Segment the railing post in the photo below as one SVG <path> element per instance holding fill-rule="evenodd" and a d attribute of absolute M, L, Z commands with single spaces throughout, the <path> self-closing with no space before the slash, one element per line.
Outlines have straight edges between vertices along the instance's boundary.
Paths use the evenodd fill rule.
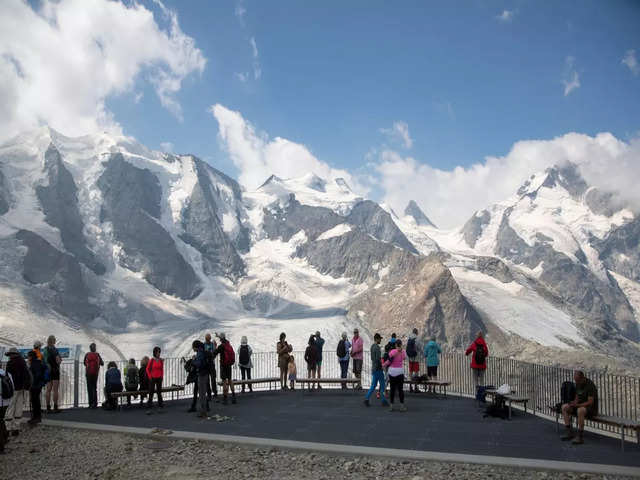
<path fill-rule="evenodd" d="M 79 363 L 79 358 L 81 346 L 77 344 L 75 348 L 74 363 L 74 403 L 73 401 L 74 408 L 79 408 L 79 376 L 80 372 Z"/>

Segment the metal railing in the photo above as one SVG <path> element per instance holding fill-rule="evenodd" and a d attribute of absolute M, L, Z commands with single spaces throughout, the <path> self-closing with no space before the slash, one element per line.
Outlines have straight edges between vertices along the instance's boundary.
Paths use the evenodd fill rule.
<path fill-rule="evenodd" d="M 573 370 L 524 362 L 507 358 L 489 357 L 484 384 L 498 386 L 507 382 L 518 394 L 529 398 L 529 406 L 534 412 L 550 415 L 549 407 L 560 402 L 560 390 L 562 382 L 573 379 Z M 600 414 L 640 421 L 640 378 L 595 372 L 586 372 L 587 376 L 594 382 L 598 389 Z M 452 382 L 448 391 L 455 395 L 475 396 L 475 388 L 469 358 L 460 353 L 442 353 L 437 377 Z M 60 408 L 89 405 L 84 368 L 80 361 L 65 360 L 61 365 L 60 399 L 59 404 Z M 273 352 L 253 352 L 251 378 L 278 377 L 277 353 Z M 182 358 L 165 358 L 164 363 L 164 386 L 184 385 L 187 375 Z M 322 378 L 340 378 L 340 366 L 335 351 L 324 350 L 322 366 Z M 367 389 L 370 384 L 370 357 L 365 351 L 362 375 L 362 386 Z M 299 377 L 306 377 L 306 366 L 304 362 L 304 351 L 294 351 Z M 98 395 L 100 403 L 104 398 L 104 370 L 100 371 L 98 387 Z M 187 385 L 184 391 L 178 393 L 177 398 L 192 398 L 193 385 Z M 616 428 L 591 422 L 590 427 L 606 431 L 616 431 Z M 232 370 L 234 379 L 242 378 L 237 361 Z M 117 366 L 124 376 L 126 361 L 116 361 Z M 423 357 L 420 361 L 420 373 L 426 373 Z M 348 377 L 353 378 L 352 365 L 350 360 Z M 253 390 L 261 390 L 269 387 L 256 385 Z"/>

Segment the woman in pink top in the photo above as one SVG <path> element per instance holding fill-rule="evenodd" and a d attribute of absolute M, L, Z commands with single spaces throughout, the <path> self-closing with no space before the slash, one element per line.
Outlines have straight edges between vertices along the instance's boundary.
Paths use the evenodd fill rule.
<path fill-rule="evenodd" d="M 397 340 L 395 344 L 395 348 L 389 352 L 389 359 L 384 362 L 382 366 L 389 367 L 388 370 L 390 385 L 390 411 L 394 411 L 394 405 L 395 393 L 397 389 L 400 402 L 399 411 L 406 411 L 406 408 L 404 404 L 404 393 L 403 389 L 404 377 L 404 361 L 406 357 L 406 353 L 402 348 L 402 344 L 401 340 Z"/>

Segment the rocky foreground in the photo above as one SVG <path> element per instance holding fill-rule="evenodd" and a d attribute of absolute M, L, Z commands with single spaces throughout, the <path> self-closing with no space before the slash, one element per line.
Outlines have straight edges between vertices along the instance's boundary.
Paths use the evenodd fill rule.
<path fill-rule="evenodd" d="M 274 448 L 256 448 L 201 441 L 172 440 L 166 433 L 148 437 L 41 426 L 35 429 L 24 431 L 18 438 L 12 438 L 7 446 L 5 455 L 0 456 L 0 478 L 40 478 L 53 475 L 57 478 L 92 479 L 203 479 L 207 478 L 234 479 L 252 478 L 301 479 L 413 479 L 444 478 L 450 480 L 478 478 L 504 479 L 527 478 L 571 479 L 624 478 L 619 477 L 559 472 L 527 470 L 480 465 L 409 461 L 354 457 L 282 450 Z"/>

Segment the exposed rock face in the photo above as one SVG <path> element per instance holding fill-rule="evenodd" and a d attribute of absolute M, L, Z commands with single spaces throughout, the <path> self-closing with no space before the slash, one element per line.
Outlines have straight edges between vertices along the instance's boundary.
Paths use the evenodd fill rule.
<path fill-rule="evenodd" d="M 147 169 L 140 169 L 125 161 L 121 154 L 113 154 L 105 165 L 105 169 L 97 183 L 103 195 L 103 204 L 101 214 L 101 222 L 112 222 L 114 238 L 120 243 L 122 249 L 118 261 L 124 267 L 136 272 L 142 272 L 145 279 L 160 291 L 185 299 L 195 298 L 201 291 L 201 285 L 193 269 L 179 253 L 172 237 L 159 223 L 161 211 L 160 202 L 162 194 L 157 178 Z"/>
<path fill-rule="evenodd" d="M 196 159 L 195 163 L 198 181 L 193 190 L 187 206 L 182 211 L 182 226 L 185 232 L 179 237 L 184 241 L 194 247 L 202 254 L 203 270 L 206 275 L 222 275 L 234 280 L 244 274 L 244 264 L 235 247 L 223 230 L 222 221 L 218 205 L 224 201 L 219 190 L 212 182 L 210 175 L 220 173 Z M 235 244 L 247 250 L 249 244 L 248 235 L 246 229 L 240 226 Z M 239 201 L 241 196 L 240 190 L 237 184 L 225 175 L 226 186 L 233 192 L 233 196 Z M 240 220 L 236 215 L 236 221 L 240 225 Z"/>
<path fill-rule="evenodd" d="M 609 269 L 637 282 L 640 282 L 640 217 L 636 217 L 635 219 L 620 226 L 611 231 L 604 240 L 595 243 L 595 247 L 599 252 L 600 258 Z"/>
<path fill-rule="evenodd" d="M 409 269 L 405 270 L 405 275 L 393 281 L 386 281 L 382 287 L 369 290 L 356 298 L 349 308 L 349 315 L 358 317 L 368 325 L 372 332 L 377 331 L 387 336 L 392 332 L 407 332 L 417 327 L 422 337 L 426 338 L 435 335 L 439 342 L 444 343 L 453 348 L 465 348 L 470 340 L 473 339 L 478 330 L 486 331 L 484 323 L 478 314 L 461 293 L 449 270 L 433 256 L 419 258 Z"/>
<path fill-rule="evenodd" d="M 414 253 L 418 253 L 414 246 L 410 242 L 393 221 L 390 214 L 384 210 L 376 203 L 369 200 L 365 200 L 356 204 L 347 218 L 347 222 L 351 224 L 359 227 L 379 240 L 390 243 Z"/>
<path fill-rule="evenodd" d="M 489 212 L 485 210 L 477 212 L 466 222 L 461 231 L 464 239 L 471 248 L 474 248 L 478 239 L 481 235 L 484 227 L 490 222 L 491 216 Z"/>
<path fill-rule="evenodd" d="M 417 225 L 424 226 L 428 226 L 432 227 L 437 228 L 424 213 L 417 204 L 414 200 L 411 200 L 405 209 L 404 214 L 412 217 L 415 221 Z"/>
<path fill-rule="evenodd" d="M 479 271 L 495 278 L 503 283 L 511 283 L 514 279 L 512 273 L 506 264 L 498 258 L 492 257 L 478 257 L 476 260 L 476 265 Z"/>
<path fill-rule="evenodd" d="M 9 191 L 4 174 L 0 169 L 0 216 L 3 215 L 9 211 L 10 201 Z"/>
<path fill-rule="evenodd" d="M 78 207 L 77 187 L 72 176 L 63 163 L 60 153 L 52 143 L 45 152 L 45 169 L 48 179 L 48 186 L 41 185 L 36 187 L 36 193 L 44 213 L 46 222 L 59 229 L 62 241 L 66 250 L 76 256 L 79 261 L 84 264 L 96 274 L 101 275 L 105 273 L 105 267 L 96 257 L 94 253 L 87 247 L 83 231 L 84 225 Z"/>
<path fill-rule="evenodd" d="M 51 303 L 53 307 L 58 313 L 79 321 L 88 321 L 97 314 L 97 309 L 88 302 L 88 290 L 83 280 L 81 267 L 76 258 L 68 254 L 59 251 L 37 234 L 26 230 L 19 230 L 14 237 L 28 249 L 23 261 L 23 278 L 31 284 L 47 286 L 52 296 Z"/>
<path fill-rule="evenodd" d="M 584 201 L 594 213 L 610 217 L 620 209 L 620 207 L 615 201 L 613 194 L 608 192 L 604 192 L 596 188 L 591 188 L 586 192 Z"/>
<path fill-rule="evenodd" d="M 608 277 L 606 281 L 600 279 L 582 264 L 574 262 L 566 255 L 553 249 L 548 243 L 539 240 L 531 247 L 509 226 L 509 216 L 512 209 L 506 209 L 497 235 L 496 254 L 517 264 L 523 264 L 532 269 L 542 264 L 542 272 L 538 280 L 565 302 L 576 307 L 589 316 L 593 323 L 606 331 L 618 329 L 628 339 L 638 341 L 640 334 L 631 306 L 615 281 Z"/>

